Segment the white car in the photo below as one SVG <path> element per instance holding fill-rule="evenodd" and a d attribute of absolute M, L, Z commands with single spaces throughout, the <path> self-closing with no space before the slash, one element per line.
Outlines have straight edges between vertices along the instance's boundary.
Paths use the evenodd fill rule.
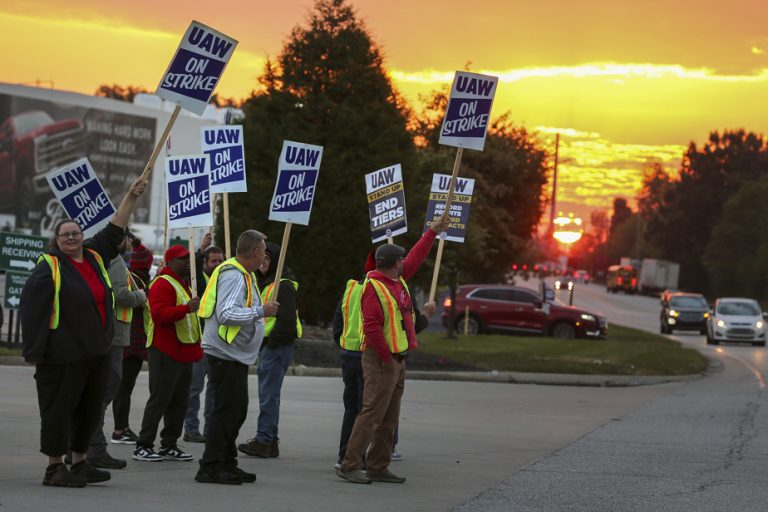
<path fill-rule="evenodd" d="M 754 300 L 746 298 L 720 298 L 715 303 L 714 308 L 707 325 L 707 343 L 716 345 L 722 342 L 737 342 L 750 343 L 756 346 L 766 346 L 766 323 L 758 303 Z"/>

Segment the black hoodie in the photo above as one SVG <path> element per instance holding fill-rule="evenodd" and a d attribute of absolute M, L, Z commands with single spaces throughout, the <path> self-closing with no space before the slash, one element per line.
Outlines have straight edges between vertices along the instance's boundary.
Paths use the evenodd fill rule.
<path fill-rule="evenodd" d="M 298 302 L 297 297 L 297 291 L 291 282 L 295 280 L 290 269 L 284 266 L 279 287 L 278 298 L 279 306 L 274 327 L 269 336 L 265 338 L 264 343 L 271 348 L 281 345 L 289 345 L 295 342 L 297 337 L 296 324 Z M 275 280 L 280 254 L 280 246 L 273 243 L 267 243 L 266 252 L 270 257 L 270 265 L 266 275 L 257 270 L 258 285 L 262 291 Z"/>

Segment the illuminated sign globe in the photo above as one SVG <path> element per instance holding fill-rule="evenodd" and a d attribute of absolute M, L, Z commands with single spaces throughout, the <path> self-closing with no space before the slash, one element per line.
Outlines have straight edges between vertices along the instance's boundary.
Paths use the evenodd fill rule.
<path fill-rule="evenodd" d="M 581 238 L 583 233 L 582 224 L 582 219 L 575 217 L 573 213 L 569 213 L 567 217 L 560 213 L 558 217 L 554 219 L 553 223 L 555 227 L 553 234 L 553 238 L 562 243 L 568 245 L 576 242 Z"/>

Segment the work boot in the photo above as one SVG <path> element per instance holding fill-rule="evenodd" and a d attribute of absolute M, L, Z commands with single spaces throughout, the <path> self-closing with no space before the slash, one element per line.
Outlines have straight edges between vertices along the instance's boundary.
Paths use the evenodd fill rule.
<path fill-rule="evenodd" d="M 125 468 L 127 464 L 126 460 L 122 459 L 118 459 L 113 457 L 106 452 L 103 456 L 94 458 L 87 458 L 89 465 L 94 468 L 113 469 L 121 469 Z"/>
<path fill-rule="evenodd" d="M 41 483 L 45 486 L 67 487 L 74 488 L 80 488 L 85 487 L 87 483 L 85 478 L 71 472 L 63 462 L 49 465 L 46 469 L 44 479 Z"/>
<path fill-rule="evenodd" d="M 272 457 L 273 449 L 271 444 L 266 444 L 259 442 L 254 438 L 245 443 L 238 445 L 238 450 L 247 455 L 262 458 L 267 458 Z M 278 455 L 274 455 L 275 458 Z"/>
<path fill-rule="evenodd" d="M 93 467 L 89 464 L 87 460 L 84 460 L 70 466 L 70 471 L 74 474 L 84 478 L 87 483 L 98 483 L 107 481 L 111 479 L 111 474 L 107 471 L 100 470 Z"/>
<path fill-rule="evenodd" d="M 346 470 L 342 466 L 342 468 L 336 471 L 337 476 L 346 480 L 352 483 L 361 484 L 371 484 L 371 479 L 367 476 L 366 472 L 361 469 Z"/>
<path fill-rule="evenodd" d="M 186 442 L 199 443 L 205 443 L 205 437 L 198 432 L 185 432 L 182 439 Z"/>
<path fill-rule="evenodd" d="M 279 457 L 279 441 L 276 437 L 270 444 L 270 448 L 269 457 L 271 458 L 275 458 Z"/>
<path fill-rule="evenodd" d="M 370 480 L 374 482 L 397 483 L 404 483 L 407 479 L 404 477 L 400 477 L 392 473 L 386 468 L 381 470 L 375 471 L 369 469 L 367 472 L 367 475 Z"/>

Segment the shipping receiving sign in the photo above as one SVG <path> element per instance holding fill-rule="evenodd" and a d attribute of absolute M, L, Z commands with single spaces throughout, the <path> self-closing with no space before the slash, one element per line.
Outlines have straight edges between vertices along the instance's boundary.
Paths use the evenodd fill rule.
<path fill-rule="evenodd" d="M 49 186 L 67 214 L 72 219 L 80 226 L 86 239 L 93 236 L 98 230 L 105 226 L 116 210 L 98 179 L 94 170 L 87 158 L 82 158 L 69 165 L 53 171 L 46 175 Z"/>
<path fill-rule="evenodd" d="M 437 237 L 450 241 L 463 243 L 465 240 L 475 180 L 466 178 L 457 178 L 457 180 L 449 214 L 449 225 L 446 231 L 439 233 Z M 439 174 L 434 174 L 427 209 L 426 222 L 424 232 L 428 228 L 428 224 L 438 219 L 444 213 L 451 179 L 451 175 Z"/>
<path fill-rule="evenodd" d="M 372 242 L 376 243 L 382 240 L 407 232 L 407 224 L 404 192 L 401 165 L 396 163 L 395 165 L 366 174 L 365 178 L 371 226 Z"/>
<path fill-rule="evenodd" d="M 156 95 L 179 105 L 183 108 L 199 115 L 203 114 L 218 82 L 238 42 L 231 38 L 197 21 L 193 21 L 186 32 L 156 91 Z"/>
<path fill-rule="evenodd" d="M 186 156 L 167 157 L 166 162 L 166 175 L 168 206 L 168 225 L 169 229 L 185 227 L 210 226 L 213 224 L 209 177 L 210 177 L 210 165 L 208 155 L 190 155 Z"/>
<path fill-rule="evenodd" d="M 211 166 L 211 181 L 210 188 L 212 193 L 235 192 L 247 192 L 243 138 L 243 127 L 239 125 L 227 125 L 229 126 L 201 127 L 202 149 L 205 154 L 209 155 Z"/>
<path fill-rule="evenodd" d="M 269 220 L 308 225 L 316 187 L 323 150 L 321 146 L 299 143 L 285 140 L 283 144 L 278 167 L 278 173 L 270 209 Z"/>
<path fill-rule="evenodd" d="M 466 72 L 457 71 L 454 78 L 446 114 L 442 125 L 439 140 L 440 144 L 479 150 L 483 150 L 490 118 L 491 109 L 498 82 L 498 77 Z"/>

